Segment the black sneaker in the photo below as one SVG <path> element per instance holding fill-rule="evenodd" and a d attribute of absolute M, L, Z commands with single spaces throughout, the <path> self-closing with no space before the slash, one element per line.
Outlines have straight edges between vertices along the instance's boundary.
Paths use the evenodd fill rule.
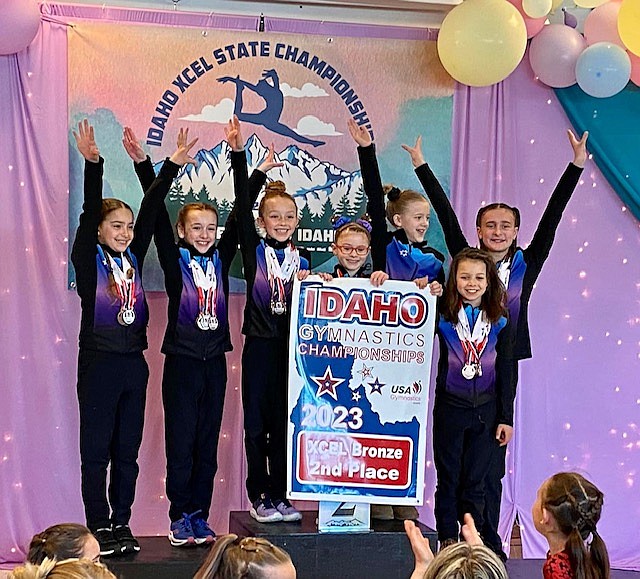
<path fill-rule="evenodd" d="M 93 534 L 99 544 L 100 550 L 100 556 L 106 558 L 115 556 L 121 554 L 121 546 L 115 538 L 111 528 L 100 528 L 93 532 Z"/>
<path fill-rule="evenodd" d="M 126 525 L 116 525 L 113 530 L 113 535 L 115 539 L 119 544 L 120 548 L 122 554 L 128 554 L 135 553 L 140 551 L 140 545 L 132 533 L 129 526 L 125 524 Z"/>

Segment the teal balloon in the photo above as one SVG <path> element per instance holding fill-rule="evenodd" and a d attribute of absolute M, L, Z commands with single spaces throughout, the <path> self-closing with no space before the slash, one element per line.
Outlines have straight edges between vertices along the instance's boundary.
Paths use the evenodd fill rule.
<path fill-rule="evenodd" d="M 578 85 L 586 94 L 598 98 L 605 98 L 613 96 L 623 90 L 629 81 L 631 73 L 631 61 L 625 50 L 618 46 L 607 42 L 600 42 L 587 47 L 578 58 L 576 64 L 576 77 Z"/>

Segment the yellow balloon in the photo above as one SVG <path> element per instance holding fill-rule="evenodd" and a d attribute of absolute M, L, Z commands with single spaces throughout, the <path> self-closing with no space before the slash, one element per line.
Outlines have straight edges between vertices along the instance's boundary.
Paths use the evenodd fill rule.
<path fill-rule="evenodd" d="M 585 8 L 594 8 L 606 3 L 610 1 L 608 0 L 574 0 L 575 4 L 580 7 Z"/>
<path fill-rule="evenodd" d="M 458 82 L 471 86 L 486 86 L 497 83 L 504 79 L 515 69 L 522 59 L 527 43 L 527 32 L 523 17 L 514 6 L 506 0 L 466 0 L 448 12 L 439 31 L 437 45 L 440 59 L 447 72 Z"/>
<path fill-rule="evenodd" d="M 623 0 L 618 15 L 618 33 L 623 43 L 628 50 L 635 55 L 640 56 L 640 0 Z"/>
<path fill-rule="evenodd" d="M 552 0 L 522 0 L 522 7 L 526 15 L 532 18 L 540 18 L 547 15 L 551 11 L 552 7 Z"/>
<path fill-rule="evenodd" d="M 551 11 L 552 13 L 562 6 L 563 2 L 563 0 L 552 0 L 552 6 Z"/>

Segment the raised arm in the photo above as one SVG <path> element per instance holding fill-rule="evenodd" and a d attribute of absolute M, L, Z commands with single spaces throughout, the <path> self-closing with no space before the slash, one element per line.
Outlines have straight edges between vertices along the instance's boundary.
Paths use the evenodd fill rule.
<path fill-rule="evenodd" d="M 102 196 L 102 181 L 104 160 L 101 156 L 95 140 L 93 126 L 85 119 L 78 124 L 78 131 L 72 131 L 78 150 L 85 160 L 84 173 L 84 199 L 71 255 L 72 262 L 76 268 L 77 285 L 80 293 L 82 282 L 80 273 L 86 267 L 91 267 L 95 269 L 95 261 L 97 238 L 97 230 L 101 220 Z"/>
<path fill-rule="evenodd" d="M 367 198 L 367 212 L 371 221 L 371 255 L 373 270 L 386 270 L 387 223 L 386 221 L 384 193 L 374 146 L 370 134 L 366 128 L 357 124 L 351 117 L 347 122 L 350 134 L 358 146 L 358 153 L 364 192 Z"/>
<path fill-rule="evenodd" d="M 508 321 L 505 327 L 500 331 L 496 347 L 497 354 L 496 365 L 496 388 L 498 407 L 497 419 L 498 427 L 496 435 L 502 445 L 507 444 L 511 438 L 513 430 L 513 421 L 514 405 L 517 377 L 517 361 L 514 354 L 515 342 L 515 327 Z M 500 439 L 503 434 L 506 439 Z"/>
<path fill-rule="evenodd" d="M 461 229 L 458 219 L 448 198 L 437 179 L 424 159 L 422 151 L 422 140 L 419 135 L 413 148 L 403 144 L 402 148 L 409 153 L 417 176 L 435 211 L 443 229 L 446 244 L 450 254 L 454 256 L 469 245 Z"/>
<path fill-rule="evenodd" d="M 125 150 L 134 163 L 134 168 L 142 187 L 142 191 L 147 191 L 154 181 L 156 176 L 149 156 L 145 154 L 143 149 L 133 130 L 129 127 L 124 127 L 122 142 Z"/>
<path fill-rule="evenodd" d="M 144 195 L 134 230 L 134 238 L 130 248 L 138 260 L 139 269 L 142 270 L 145 256 L 154 233 L 159 212 L 172 183 L 182 166 L 188 163 L 195 164 L 195 160 L 190 155 L 191 150 L 199 139 L 188 140 L 188 129 L 180 129 L 177 148 L 173 155 L 165 161 L 158 175 Z"/>
<path fill-rule="evenodd" d="M 568 137 L 574 153 L 573 162 L 569 164 L 555 188 L 551 196 L 530 244 L 524 251 L 528 267 L 534 269 L 536 278 L 548 256 L 555 238 L 555 234 L 565 209 L 579 181 L 587 156 L 586 142 L 588 137 L 588 132 L 584 133 L 580 139 L 576 138 L 572 131 L 568 130 Z"/>

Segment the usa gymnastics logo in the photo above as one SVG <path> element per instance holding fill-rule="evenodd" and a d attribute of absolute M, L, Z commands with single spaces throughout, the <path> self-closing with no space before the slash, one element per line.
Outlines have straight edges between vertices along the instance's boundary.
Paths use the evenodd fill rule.
<path fill-rule="evenodd" d="M 419 403 L 421 400 L 422 385 L 420 379 L 411 385 L 392 385 L 390 395 L 391 400 L 407 402 Z"/>

